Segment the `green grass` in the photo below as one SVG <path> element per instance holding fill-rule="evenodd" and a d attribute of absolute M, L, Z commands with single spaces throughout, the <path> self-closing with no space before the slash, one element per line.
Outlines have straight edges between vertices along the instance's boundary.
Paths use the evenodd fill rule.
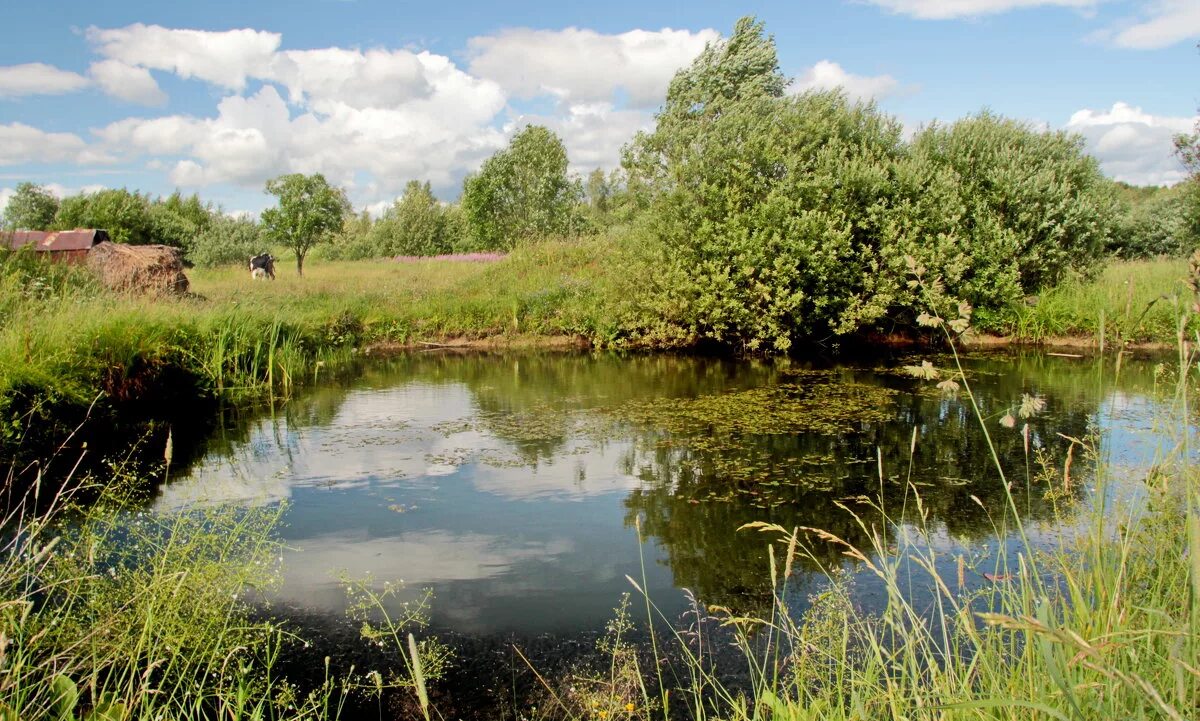
<path fill-rule="evenodd" d="M 502 261 L 487 263 L 436 261 L 398 263 L 385 259 L 370 261 L 313 261 L 300 278 L 290 265 L 281 262 L 276 282 L 250 282 L 242 269 L 195 270 L 191 274 L 193 290 L 213 306 L 250 309 L 284 318 L 287 323 L 314 328 L 348 315 L 363 325 L 361 333 L 365 341 L 435 340 L 449 338 L 481 338 L 525 333 L 591 335 L 601 324 L 598 315 L 610 271 L 601 262 L 616 251 L 612 240 L 590 238 L 573 241 L 551 242 L 520 248 Z"/>
<path fill-rule="evenodd" d="M 1039 342 L 1059 338 L 1079 338 L 1098 344 L 1103 333 L 1107 347 L 1113 347 L 1119 341 L 1176 345 L 1181 303 L 1191 303 L 1192 293 L 1186 282 L 1189 264 L 1184 259 L 1158 259 L 1135 261 L 1113 261 L 1093 280 L 1074 279 L 1043 293 L 1035 301 L 994 314 L 978 314 L 975 320 L 980 330 L 1024 341 Z"/>
<path fill-rule="evenodd" d="M 343 584 L 353 604 L 352 613 L 374 645 L 401 663 L 384 673 L 332 668 L 327 657 L 323 679 L 318 668 L 298 686 L 277 670 L 283 655 L 305 643 L 287 623 L 263 613 L 264 602 L 277 582 L 283 548 L 277 530 L 287 506 L 208 506 L 172 514 L 145 513 L 141 497 L 144 480 L 115 467 L 103 480 L 99 497 L 83 505 L 73 500 L 94 478 L 51 498 L 36 498 L 37 486 L 0 521 L 5 538 L 0 548 L 0 720 L 43 719 L 50 721 L 131 721 L 135 719 L 335 719 L 352 695 L 375 696 L 390 688 L 418 689 L 439 678 L 449 657 L 447 649 L 435 639 L 416 640 L 413 634 L 427 624 L 424 604 L 405 605 L 404 613 L 388 616 L 382 601 L 391 590 L 376 591 L 369 580 L 347 579 Z"/>

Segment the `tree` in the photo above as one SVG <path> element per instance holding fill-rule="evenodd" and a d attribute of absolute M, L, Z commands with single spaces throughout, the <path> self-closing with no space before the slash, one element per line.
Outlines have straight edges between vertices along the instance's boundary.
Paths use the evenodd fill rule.
<path fill-rule="evenodd" d="M 738 20 L 730 37 L 708 45 L 690 66 L 677 72 L 670 84 L 664 106 L 656 117 L 656 130 L 652 133 L 639 132 L 625 149 L 623 164 L 629 176 L 630 191 L 636 196 L 650 195 L 667 188 L 666 165 L 679 160 L 706 124 L 717 121 L 724 112 L 750 102 L 782 98 L 789 82 L 781 70 L 773 37 L 765 34 L 764 24 L 748 16 Z M 641 205 L 649 201 L 643 197 Z"/>
<path fill-rule="evenodd" d="M 186 198 L 177 191 L 165 198 L 161 198 L 151 203 L 149 210 L 151 225 L 151 232 L 155 242 L 179 248 L 186 248 L 213 223 L 215 213 L 210 206 L 205 205 L 196 194 Z"/>
<path fill-rule="evenodd" d="M 68 230 L 76 228 L 105 229 L 113 242 L 139 245 L 154 243 L 155 239 L 150 211 L 150 202 L 147 196 L 122 188 L 118 189 L 104 189 L 94 193 L 69 196 L 61 202 L 52 228 L 59 230 Z"/>
<path fill-rule="evenodd" d="M 1188 172 L 1190 177 L 1182 183 L 1181 198 L 1181 207 L 1184 215 L 1183 224 L 1186 244 L 1193 247 L 1200 245 L 1200 120 L 1195 125 L 1194 132 L 1190 134 L 1184 133 L 1175 136 L 1176 154 Z"/>
<path fill-rule="evenodd" d="M 343 190 L 329 185 L 322 174 L 306 175 L 295 173 L 281 176 L 268 181 L 264 190 L 278 198 L 278 206 L 264 210 L 261 217 L 263 231 L 269 238 L 293 251 L 295 255 L 298 274 L 302 275 L 304 258 L 312 247 L 327 240 L 342 227 L 346 214 L 350 212 L 350 205 Z"/>
<path fill-rule="evenodd" d="M 407 184 L 403 196 L 394 203 L 375 226 L 372 233 L 376 239 L 376 244 L 387 255 L 435 255 L 451 252 L 453 239 L 447 233 L 446 210 L 433 194 L 430 183 L 413 180 Z"/>
<path fill-rule="evenodd" d="M 17 185 L 14 195 L 10 198 L 4 213 L 5 226 L 13 230 L 47 230 L 53 222 L 59 206 L 59 200 L 45 187 L 28 182 L 22 182 Z"/>
<path fill-rule="evenodd" d="M 580 184 L 568 177 L 568 157 L 562 141 L 549 129 L 539 126 L 527 126 L 511 140 L 509 147 L 498 152 L 485 162 L 478 173 L 466 179 L 461 204 L 476 244 L 483 249 L 509 249 L 523 237 L 568 233 L 578 227 L 578 205 L 582 192 Z"/>
<path fill-rule="evenodd" d="M 250 218 L 234 218 L 217 213 L 204 229 L 186 241 L 183 246 L 186 250 L 186 256 L 190 262 L 200 266 L 212 266 L 237 263 L 245 264 L 248 258 L 263 251 L 263 243 L 259 226 Z"/>
<path fill-rule="evenodd" d="M 855 102 L 838 90 L 786 95 L 771 40 L 758 22 L 744 18 L 728 40 L 711 46 L 674 80 L 653 134 L 641 134 L 626 151 L 629 189 L 650 209 L 642 226 L 651 236 L 645 245 L 654 273 L 638 281 L 647 342 L 686 343 L 705 338 L 753 351 L 787 351 L 801 338 L 848 334 L 888 320 L 911 321 L 928 306 L 909 284 L 908 260 L 915 259 L 950 297 L 994 313 L 1074 270 L 1092 269 L 1112 231 L 1117 209 L 1109 185 L 1075 136 L 1038 130 L 985 113 L 947 127 L 933 126 L 906 145 L 901 124 L 871 103 Z"/>

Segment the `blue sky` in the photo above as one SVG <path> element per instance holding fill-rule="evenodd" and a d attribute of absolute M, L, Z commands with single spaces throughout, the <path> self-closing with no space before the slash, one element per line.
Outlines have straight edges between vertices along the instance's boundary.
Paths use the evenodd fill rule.
<path fill-rule="evenodd" d="M 554 3 L 314 1 L 169 3 L 93 2 L 13 3 L 3 11 L 6 40 L 0 44 L 0 206 L 22 179 L 45 184 L 60 193 L 121 185 L 163 195 L 177 188 L 217 202 L 230 211 L 258 211 L 267 204 L 262 182 L 283 172 L 320 172 L 346 187 L 357 207 L 383 208 L 412 178 L 431 180 L 442 198 L 456 198 L 463 178 L 527 122 L 544 123 L 563 136 L 576 171 L 615 166 L 621 146 L 636 130 L 650 126 L 671 75 L 745 13 L 758 16 L 776 38 L 782 67 L 799 89 L 840 85 L 856 97 L 873 99 L 912 129 L 933 120 L 948 121 L 986 108 L 1050 128 L 1077 131 L 1110 176 L 1138 184 L 1169 184 L 1183 176 L 1171 153 L 1170 137 L 1194 126 L 1200 99 L 1200 0 L 860 0 L 852 2 L 662 2 Z"/>

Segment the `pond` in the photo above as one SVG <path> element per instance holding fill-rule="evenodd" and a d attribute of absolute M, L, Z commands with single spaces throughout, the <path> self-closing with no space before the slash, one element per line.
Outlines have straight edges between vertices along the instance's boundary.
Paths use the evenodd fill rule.
<path fill-rule="evenodd" d="M 868 541 L 849 508 L 869 522 L 880 522 L 867 500 L 880 499 L 889 516 L 915 518 L 915 493 L 948 554 L 971 559 L 971 579 L 983 579 L 989 550 L 1012 539 L 998 536 L 993 522 L 1004 515 L 1005 494 L 986 439 L 965 393 L 950 394 L 904 370 L 922 358 L 880 358 L 808 363 L 694 357 L 587 354 L 464 355 L 426 352 L 373 362 L 354 378 L 318 386 L 276 410 L 227 424 L 207 441 L 197 460 L 162 486 L 152 504 L 158 513 L 206 503 L 288 504 L 282 532 L 287 545 L 278 602 L 307 614 L 338 616 L 346 609 L 345 578 L 404 583 L 397 605 L 432 590 L 432 626 L 466 636 L 568 634 L 602 629 L 634 578 L 669 616 L 686 609 L 685 587 L 706 603 L 750 609 L 770 598 L 765 535 L 736 529 L 755 521 L 821 528 L 859 545 Z M 1126 361 L 1114 382 L 1111 362 L 1033 353 L 968 355 L 963 366 L 1022 513 L 1043 543 L 1070 524 L 1071 499 L 1087 499 L 1095 461 L 1077 446 L 1068 487 L 1038 479 L 1039 461 L 1061 470 L 1073 439 L 1096 438 L 1104 462 L 1138 468 L 1154 456 L 1155 361 Z M 821 569 L 847 566 L 838 547 L 817 545 L 792 582 L 799 598 L 824 583 Z M 1023 396 L 1044 399 L 1044 409 L 1026 420 L 1018 415 Z M 868 605 L 873 592 L 866 578 L 860 593 Z M 1010 430 L 999 421 L 1009 413 L 1019 417 Z"/>

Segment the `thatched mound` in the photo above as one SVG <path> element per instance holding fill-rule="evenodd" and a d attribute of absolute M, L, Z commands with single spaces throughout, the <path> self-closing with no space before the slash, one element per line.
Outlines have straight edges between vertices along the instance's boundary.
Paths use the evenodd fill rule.
<path fill-rule="evenodd" d="M 162 245 L 131 246 L 110 242 L 104 242 L 92 247 L 88 254 L 87 265 L 108 289 L 120 292 L 149 293 L 157 295 L 182 294 L 188 292 L 189 282 L 183 271 L 182 254 L 178 249 Z"/>

